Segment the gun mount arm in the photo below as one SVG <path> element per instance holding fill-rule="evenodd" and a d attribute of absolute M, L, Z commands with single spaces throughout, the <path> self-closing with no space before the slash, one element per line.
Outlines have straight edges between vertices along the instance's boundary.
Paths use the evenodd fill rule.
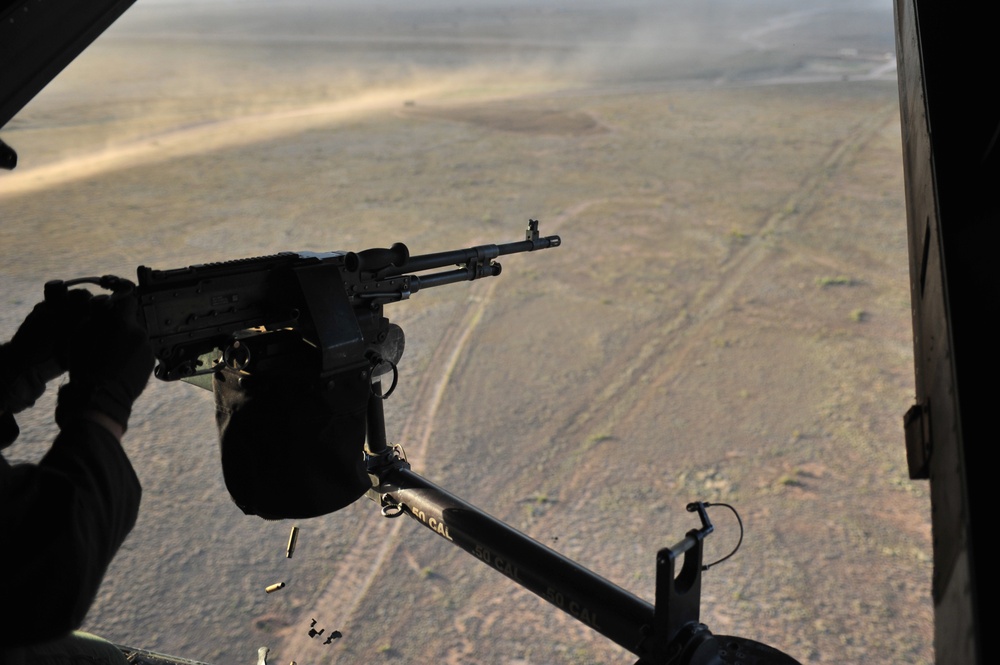
<path fill-rule="evenodd" d="M 699 620 L 703 541 L 713 530 L 702 504 L 693 504 L 702 519 L 702 528 L 691 530 L 679 544 L 658 552 L 656 606 L 652 605 L 450 493 L 412 471 L 406 461 L 386 443 L 382 400 L 375 396 L 368 401 L 368 468 L 374 485 L 367 496 L 382 506 L 382 514 L 388 518 L 406 515 L 561 610 L 640 657 L 636 665 L 729 665 L 752 663 L 759 665 L 800 665 L 795 659 L 765 644 L 739 637 L 714 635 Z M 680 576 L 674 576 L 676 558 L 685 555 Z M 376 395 L 381 391 L 377 381 L 373 385 Z"/>

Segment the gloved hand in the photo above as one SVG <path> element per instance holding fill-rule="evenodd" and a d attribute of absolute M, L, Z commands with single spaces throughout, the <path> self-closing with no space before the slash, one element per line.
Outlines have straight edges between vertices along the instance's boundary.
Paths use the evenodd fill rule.
<path fill-rule="evenodd" d="M 137 316 L 138 303 L 133 297 L 115 298 L 100 297 L 93 300 L 90 315 L 78 328 L 71 344 L 68 358 L 70 381 L 60 389 L 56 417 L 57 423 L 62 427 L 72 419 L 87 411 L 95 411 L 106 415 L 126 429 L 133 404 L 146 386 L 154 364 L 152 349 L 145 332 L 138 323 Z"/>
<path fill-rule="evenodd" d="M 86 317 L 91 294 L 84 289 L 73 289 L 57 301 L 44 301 L 36 305 L 9 343 L 0 346 L 0 410 L 12 413 L 17 413 L 32 406 L 44 391 L 46 383 L 62 374 L 67 368 L 70 340 L 77 325 Z"/>

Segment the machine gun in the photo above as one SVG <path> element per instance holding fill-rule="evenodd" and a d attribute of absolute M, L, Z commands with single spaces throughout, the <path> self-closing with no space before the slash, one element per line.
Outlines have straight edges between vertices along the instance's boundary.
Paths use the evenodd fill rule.
<path fill-rule="evenodd" d="M 112 276 L 46 283 L 46 300 L 59 301 L 74 284 L 95 283 L 113 292 L 100 300 L 133 299 L 128 308 L 135 311 L 156 356 L 155 377 L 165 381 L 184 380 L 214 392 L 224 481 L 234 502 L 246 513 L 272 519 L 315 517 L 339 510 L 354 502 L 372 486 L 362 454 L 369 428 L 366 413 L 370 398 L 384 375 L 391 372 L 393 381 L 383 398 L 394 390 L 404 343 L 403 331 L 383 315 L 383 305 L 406 299 L 422 289 L 500 275 L 499 256 L 560 246 L 559 236 L 540 236 L 537 220 L 530 220 L 523 240 L 415 256 L 402 244 L 356 252 L 293 252 L 168 270 L 139 267 L 137 284 Z"/>
<path fill-rule="evenodd" d="M 540 236 L 537 220 L 530 220 L 524 240 L 413 256 L 403 243 L 356 252 L 289 252 L 167 270 L 138 267 L 136 285 L 112 276 L 46 283 L 46 299 L 56 298 L 69 287 L 81 283 L 97 283 L 119 297 L 134 292 L 139 300 L 139 316 L 153 346 L 157 362 L 155 377 L 167 381 L 182 379 L 209 388 L 211 375 L 220 362 L 236 370 L 250 366 L 252 350 L 246 340 L 268 332 L 291 331 L 317 350 L 320 376 L 329 377 L 387 360 L 391 364 L 401 351 L 402 333 L 383 316 L 383 304 L 404 300 L 423 289 L 499 275 L 502 266 L 493 260 L 501 256 L 560 246 L 560 236 Z M 449 267 L 453 269 L 424 275 L 410 274 Z M 266 354 L 269 345 L 257 345 Z M 265 359 L 253 356 L 258 366 Z"/>
<path fill-rule="evenodd" d="M 141 315 L 158 360 L 156 377 L 165 380 L 188 379 L 213 372 L 214 361 L 222 358 L 230 367 L 241 368 L 251 360 L 233 344 L 233 335 L 249 331 L 294 329 L 321 352 L 321 375 L 329 376 L 370 363 L 372 349 L 389 341 L 390 327 L 382 308 L 384 304 L 404 300 L 422 289 L 499 275 L 502 267 L 493 260 L 501 256 L 559 246 L 560 236 L 540 236 L 537 220 L 530 220 L 524 240 L 410 257 L 406 245 L 398 242 L 387 249 L 370 249 L 355 253 L 340 251 L 324 253 L 298 252 L 194 266 L 172 270 L 138 269 L 138 292 Z M 438 269 L 450 265 L 456 268 L 427 275 L 406 274 Z"/>

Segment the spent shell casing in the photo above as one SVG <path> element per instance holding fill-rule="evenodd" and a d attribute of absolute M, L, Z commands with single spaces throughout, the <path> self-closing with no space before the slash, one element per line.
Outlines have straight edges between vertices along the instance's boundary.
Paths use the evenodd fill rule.
<path fill-rule="evenodd" d="M 286 558 L 291 558 L 293 555 L 296 546 L 299 528 L 298 526 L 293 526 L 290 533 L 288 543 L 286 549 Z"/>
<path fill-rule="evenodd" d="M 279 590 L 285 587 L 285 582 L 279 582 L 266 587 L 265 589 L 266 593 L 271 593 L 275 591 Z"/>

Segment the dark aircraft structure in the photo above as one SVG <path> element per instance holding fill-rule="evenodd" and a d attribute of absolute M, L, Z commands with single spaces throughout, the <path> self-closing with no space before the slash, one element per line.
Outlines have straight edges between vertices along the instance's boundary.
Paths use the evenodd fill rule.
<path fill-rule="evenodd" d="M 73 2 L 69 0 L 0 0 L 0 102 L 0 129 L 46 85 L 133 4 L 135 0 L 96 0 L 92 2 Z M 17 162 L 16 152 L 0 140 L 0 168 L 13 169 Z"/>
<path fill-rule="evenodd" d="M 990 414 L 995 373 L 993 326 L 1000 302 L 997 298 L 1000 277 L 991 267 L 1000 233 L 1000 209 L 996 195 L 1000 172 L 1000 109 L 991 100 L 990 86 L 968 84 L 993 80 L 998 59 L 992 39 L 994 21 L 974 20 L 932 0 L 895 0 L 897 50 L 913 320 L 916 403 L 904 417 L 910 478 L 930 480 L 934 565 L 932 589 L 935 612 L 936 663 L 985 663 L 981 605 L 987 596 L 979 570 L 986 537 L 985 502 L 974 500 L 983 494 L 990 469 L 986 454 L 993 436 Z"/>
<path fill-rule="evenodd" d="M 980 500 L 991 466 L 985 456 L 992 437 L 992 381 L 996 379 L 994 315 L 1000 307 L 1000 274 L 991 268 L 1000 234 L 1000 207 L 996 189 L 1000 176 L 1000 108 L 991 96 L 997 58 L 993 44 L 994 22 L 983 16 L 975 18 L 934 0 L 895 0 L 896 36 L 912 301 L 916 402 L 903 418 L 910 477 L 929 481 L 932 503 L 934 569 L 932 587 L 935 616 L 935 660 L 939 664 L 986 663 L 980 610 L 987 593 L 980 580 L 987 504 Z M 134 0 L 0 0 L 0 129 L 53 78 L 130 6 Z M 18 161 L 15 150 L 0 140 L 0 168 L 13 169 Z"/>

